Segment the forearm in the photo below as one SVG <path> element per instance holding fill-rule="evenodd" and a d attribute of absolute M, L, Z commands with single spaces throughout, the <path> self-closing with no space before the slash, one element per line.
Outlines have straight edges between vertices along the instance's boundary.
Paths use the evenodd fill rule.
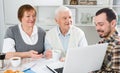
<path fill-rule="evenodd" d="M 16 56 L 14 57 L 18 56 L 22 58 L 31 57 L 31 53 L 30 55 L 29 52 L 14 52 L 14 55 L 12 56 Z"/>
<path fill-rule="evenodd" d="M 5 57 L 6 59 L 10 59 L 12 57 L 19 57 L 23 58 L 30 57 L 30 54 L 27 52 L 7 52 Z"/>

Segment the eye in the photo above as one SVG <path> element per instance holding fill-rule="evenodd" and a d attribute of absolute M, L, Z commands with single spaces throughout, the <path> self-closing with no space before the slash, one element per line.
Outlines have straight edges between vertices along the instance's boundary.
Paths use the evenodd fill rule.
<path fill-rule="evenodd" d="M 36 15 L 31 16 L 34 17 L 36 17 Z"/>
<path fill-rule="evenodd" d="M 68 18 L 64 17 L 62 18 L 65 20 Z"/>
<path fill-rule="evenodd" d="M 69 19 L 71 19 L 71 16 L 69 16 Z"/>
<path fill-rule="evenodd" d="M 100 26 L 103 26 L 105 24 L 103 23 L 99 23 Z"/>
<path fill-rule="evenodd" d="M 29 17 L 31 16 L 26 16 Z"/>
<path fill-rule="evenodd" d="M 97 22 L 99 23 L 94 23 L 96 27 L 97 26 L 103 26 L 105 24 L 102 22 Z"/>

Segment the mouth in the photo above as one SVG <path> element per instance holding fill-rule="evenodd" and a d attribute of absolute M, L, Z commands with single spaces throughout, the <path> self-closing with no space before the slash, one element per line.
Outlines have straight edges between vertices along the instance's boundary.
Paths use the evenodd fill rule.
<path fill-rule="evenodd" d="M 99 33 L 97 34 L 102 35 L 104 31 L 98 30 L 96 31 Z"/>
<path fill-rule="evenodd" d="M 29 22 L 27 23 L 34 24 L 34 22 L 33 22 Z"/>
<path fill-rule="evenodd" d="M 98 32 L 99 35 L 102 35 L 104 33 L 102 32 Z"/>
<path fill-rule="evenodd" d="M 68 24 L 64 24 L 67 25 L 71 25 L 71 23 L 66 23 Z"/>
<path fill-rule="evenodd" d="M 99 33 L 103 33 L 105 31 L 99 30 L 96 31 Z"/>

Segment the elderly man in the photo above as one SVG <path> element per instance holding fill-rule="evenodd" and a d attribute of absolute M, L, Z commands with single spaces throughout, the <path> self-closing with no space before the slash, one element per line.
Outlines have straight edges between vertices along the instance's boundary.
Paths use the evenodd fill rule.
<path fill-rule="evenodd" d="M 106 54 L 104 59 L 103 64 L 100 70 L 94 71 L 92 72 L 95 73 L 120 73 L 120 39 L 119 41 L 120 37 L 119 38 L 118 33 L 115 27 L 116 27 L 117 21 L 117 16 L 116 14 L 112 9 L 108 8 L 102 8 L 104 9 L 100 9 L 96 14 L 95 19 L 94 17 L 94 22 L 96 26 L 96 29 L 99 35 L 99 36 L 103 39 L 99 41 L 99 44 L 103 43 L 107 43 L 109 44 L 107 49 Z"/>
<path fill-rule="evenodd" d="M 55 20 L 57 24 L 58 25 L 54 28 L 48 31 L 45 38 L 45 45 L 46 51 L 45 53 L 47 54 L 45 54 L 47 58 L 51 58 L 52 56 L 52 51 L 50 50 L 60 50 L 61 52 L 61 56 L 60 60 L 63 61 L 64 61 L 65 56 L 68 49 L 73 48 L 81 47 L 86 46 L 87 46 L 87 43 L 84 32 L 79 28 L 78 28 L 73 25 L 72 24 L 73 20 L 72 19 L 72 13 L 69 8 L 68 8 L 64 6 L 61 6 L 56 10 L 55 15 Z"/>

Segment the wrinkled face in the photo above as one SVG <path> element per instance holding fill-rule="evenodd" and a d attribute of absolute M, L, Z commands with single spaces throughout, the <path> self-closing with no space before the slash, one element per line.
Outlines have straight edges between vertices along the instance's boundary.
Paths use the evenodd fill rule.
<path fill-rule="evenodd" d="M 25 11 L 21 21 L 22 25 L 26 27 L 33 27 L 35 23 L 36 19 L 36 16 L 35 11 L 31 10 L 29 11 Z"/>
<path fill-rule="evenodd" d="M 98 33 L 101 38 L 106 38 L 111 34 L 112 30 L 112 21 L 110 22 L 107 21 L 107 18 L 105 13 L 102 13 L 100 14 L 96 16 L 95 15 L 94 22 L 96 26 L 96 29 Z"/>
<path fill-rule="evenodd" d="M 65 11 L 59 12 L 58 18 L 56 18 L 56 22 L 59 24 L 61 31 L 64 30 L 68 31 L 70 27 L 72 24 L 72 16 L 71 12 L 67 10 L 68 11 Z"/>

